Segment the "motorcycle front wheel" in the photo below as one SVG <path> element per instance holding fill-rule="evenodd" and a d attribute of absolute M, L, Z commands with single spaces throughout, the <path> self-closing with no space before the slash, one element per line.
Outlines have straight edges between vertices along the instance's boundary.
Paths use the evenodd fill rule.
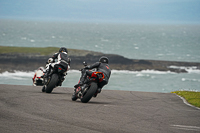
<path fill-rule="evenodd" d="M 46 88 L 46 93 L 51 93 L 54 88 L 55 88 L 58 81 L 58 75 L 57 74 L 53 74 Z"/>
<path fill-rule="evenodd" d="M 74 93 L 72 96 L 72 101 L 76 101 L 77 99 L 76 95 Z"/>
<path fill-rule="evenodd" d="M 97 83 L 94 82 L 93 81 L 85 94 L 81 99 L 81 102 L 86 103 L 88 102 L 97 91 L 98 88 Z"/>

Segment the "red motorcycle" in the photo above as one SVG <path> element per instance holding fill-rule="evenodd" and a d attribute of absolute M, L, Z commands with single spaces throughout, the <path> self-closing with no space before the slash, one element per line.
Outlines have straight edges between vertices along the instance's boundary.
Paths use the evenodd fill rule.
<path fill-rule="evenodd" d="M 101 72 L 96 72 L 94 71 L 90 77 L 88 75 L 85 83 L 81 86 L 77 86 L 75 87 L 75 91 L 73 95 L 72 96 L 72 101 L 77 101 L 75 100 L 80 99 L 81 101 L 81 102 L 85 103 L 89 102 L 89 101 L 93 96 L 96 97 L 96 96 L 99 92 L 98 87 L 98 83 L 102 82 L 104 78 L 104 74 Z M 85 62 L 82 63 L 84 64 L 82 65 L 87 66 L 87 63 Z M 84 68 L 80 70 L 80 71 L 84 71 Z"/>

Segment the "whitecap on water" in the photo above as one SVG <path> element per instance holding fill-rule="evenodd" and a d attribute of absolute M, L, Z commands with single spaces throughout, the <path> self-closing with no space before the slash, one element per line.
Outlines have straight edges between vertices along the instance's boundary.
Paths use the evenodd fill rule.
<path fill-rule="evenodd" d="M 33 77 L 35 73 L 35 71 L 31 71 L 27 72 L 19 71 L 10 72 L 6 71 L 7 72 L 0 73 L 0 77 L 4 77 L 16 79 L 20 79 L 24 77 Z M 68 73 L 82 73 L 80 71 L 76 70 L 69 70 Z"/>
<path fill-rule="evenodd" d="M 185 81 L 191 81 L 196 82 L 200 82 L 200 79 L 193 79 L 185 78 L 180 79 L 184 82 Z"/>
<path fill-rule="evenodd" d="M 19 71 L 9 72 L 7 71 L 2 73 L 1 72 L 0 77 L 5 77 L 16 78 L 19 77 L 17 78 L 22 77 L 33 77 L 35 72 L 25 72 Z"/>
<path fill-rule="evenodd" d="M 22 40 L 26 40 L 28 38 L 24 37 L 21 37 Z"/>
<path fill-rule="evenodd" d="M 169 68 L 180 69 L 184 69 L 189 73 L 195 73 L 200 74 L 200 69 L 197 68 L 197 66 L 192 66 L 188 67 L 184 66 L 169 66 Z"/>
<path fill-rule="evenodd" d="M 31 39 L 30 42 L 35 42 L 35 40 Z"/>
<path fill-rule="evenodd" d="M 154 70 L 150 70 L 146 69 L 148 70 L 136 71 L 122 70 L 112 70 L 112 74 L 117 73 L 118 73 L 121 74 L 119 73 L 126 74 L 176 74 L 174 72 L 166 71 L 160 71 Z"/>
<path fill-rule="evenodd" d="M 81 73 L 81 71 L 77 70 L 69 70 L 68 73 Z"/>
<path fill-rule="evenodd" d="M 145 76 L 143 74 L 139 73 L 135 76 L 142 77 L 140 76 Z"/>
<path fill-rule="evenodd" d="M 184 81 L 187 79 L 183 78 L 180 80 Z"/>
<path fill-rule="evenodd" d="M 155 74 L 176 74 L 174 72 L 168 71 L 164 71 L 150 70 L 142 70 L 141 73 Z"/>

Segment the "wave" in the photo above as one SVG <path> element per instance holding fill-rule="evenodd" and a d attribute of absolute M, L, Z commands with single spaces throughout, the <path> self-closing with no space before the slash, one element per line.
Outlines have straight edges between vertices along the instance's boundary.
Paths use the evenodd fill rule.
<path fill-rule="evenodd" d="M 189 73 L 195 73 L 200 74 L 200 69 L 196 66 L 189 66 L 191 67 L 183 66 L 169 66 L 169 68 L 179 69 L 183 69 L 187 71 Z"/>
<path fill-rule="evenodd" d="M 10 79 L 14 79 L 18 80 L 29 79 L 33 78 L 33 77 L 35 73 L 35 71 L 23 72 L 25 71 L 17 71 L 11 72 L 5 71 L 7 72 L 0 73 L 0 78 L 3 79 L 1 78 Z M 115 74 L 119 75 L 117 74 L 133 74 L 137 77 L 141 77 L 143 76 L 150 77 L 154 78 L 153 77 L 149 75 L 154 74 L 174 74 L 171 72 L 165 72 L 150 70 L 136 71 L 120 70 L 112 70 L 112 72 L 111 73 L 115 75 Z M 73 73 L 76 77 L 78 73 L 79 74 L 80 74 L 82 73 L 78 70 L 70 70 L 69 69 L 68 74 L 70 74 L 72 77 Z"/>
<path fill-rule="evenodd" d="M 35 73 L 36 72 L 27 72 L 19 71 L 9 72 L 7 71 L 0 74 L 1 77 L 33 77 Z"/>
<path fill-rule="evenodd" d="M 69 70 L 68 73 L 82 73 L 78 70 Z"/>
<path fill-rule="evenodd" d="M 26 72 L 22 71 L 18 71 L 10 72 L 6 71 L 2 73 L 0 73 L 0 77 L 8 77 L 6 78 L 10 77 L 15 79 L 19 79 L 21 77 L 31 77 L 32 79 L 33 75 L 34 77 L 35 71 L 30 71 Z M 80 71 L 76 70 L 69 70 L 68 73 L 80 73 Z"/>
<path fill-rule="evenodd" d="M 149 76 L 153 74 L 153 75 L 156 74 L 177 74 L 177 73 L 169 71 L 165 71 L 149 70 L 136 71 L 124 70 L 112 70 L 111 73 L 114 74 L 133 74 L 137 76 L 137 77 L 144 76 L 144 75 Z M 7 72 L 0 73 L 0 77 L 4 77 L 17 79 L 21 78 L 30 77 L 32 78 L 34 76 L 35 72 L 36 71 L 31 71 L 27 72 L 19 71 L 10 72 L 6 71 Z M 192 74 L 196 73 L 194 74 L 200 74 L 200 70 L 195 67 L 179 67 L 180 68 L 185 68 L 188 72 L 188 73 Z M 75 73 L 79 74 L 82 73 L 78 70 L 69 70 L 68 73 L 71 74 Z M 170 67 L 173 68 L 179 68 L 175 66 L 174 66 Z M 184 79 L 181 80 L 184 81 Z"/>
<path fill-rule="evenodd" d="M 192 78 L 194 79 L 184 78 L 181 79 L 183 82 L 186 81 L 199 82 L 200 82 L 200 79 L 196 79 Z"/>
<path fill-rule="evenodd" d="M 123 70 L 112 70 L 112 74 L 118 73 L 116 74 L 120 73 L 118 74 L 122 73 L 120 74 L 138 74 L 139 77 L 139 74 L 176 74 L 176 73 L 168 71 L 164 71 L 150 70 L 135 71 Z"/>

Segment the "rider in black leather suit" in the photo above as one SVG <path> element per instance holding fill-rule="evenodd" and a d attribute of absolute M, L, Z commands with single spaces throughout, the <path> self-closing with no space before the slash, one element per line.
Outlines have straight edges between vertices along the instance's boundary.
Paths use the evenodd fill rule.
<path fill-rule="evenodd" d="M 62 46 L 59 50 L 59 52 L 54 54 L 51 58 L 49 58 L 47 63 L 52 63 L 49 65 L 47 64 L 46 68 L 47 69 L 43 72 L 47 74 L 45 75 L 49 75 L 50 69 L 51 69 L 55 68 L 53 67 L 59 64 L 60 65 L 64 67 L 65 71 L 66 72 L 62 74 L 66 75 L 65 74 L 70 67 L 70 64 L 71 60 L 72 59 L 68 58 L 68 53 L 67 48 L 63 47 Z M 57 62 L 54 61 L 57 59 Z"/>
<path fill-rule="evenodd" d="M 108 64 L 109 61 L 107 57 L 103 56 L 99 59 L 99 62 L 97 62 L 91 65 L 86 66 L 84 70 L 82 71 L 82 75 L 80 79 L 80 81 L 77 85 L 73 86 L 76 88 L 76 86 L 80 86 L 84 84 L 84 82 L 88 82 L 86 81 L 85 80 L 87 76 L 91 76 L 93 72 L 88 70 L 88 69 L 92 69 L 94 68 L 98 69 L 95 71 L 102 72 L 104 75 L 104 80 L 100 83 L 98 85 L 98 93 L 100 93 L 102 88 L 103 88 L 104 85 L 108 84 L 109 79 L 111 74 L 111 71 Z"/>

